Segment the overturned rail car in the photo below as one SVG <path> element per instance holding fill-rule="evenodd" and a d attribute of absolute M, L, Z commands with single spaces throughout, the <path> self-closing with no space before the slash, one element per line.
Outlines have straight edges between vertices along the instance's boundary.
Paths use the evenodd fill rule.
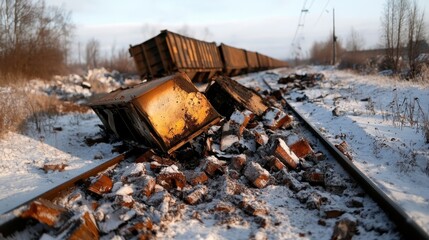
<path fill-rule="evenodd" d="M 90 102 L 89 105 L 96 113 L 106 128 L 120 138 L 126 141 L 140 143 L 150 147 L 155 147 L 167 153 L 171 153 L 190 140 L 205 131 L 212 125 L 220 121 L 221 117 L 203 94 L 199 92 L 185 73 L 177 73 L 177 74 L 146 82 L 127 89 L 120 89 L 100 97 Z"/>
<path fill-rule="evenodd" d="M 246 50 L 237 48 L 221 43 L 218 48 L 222 59 L 224 64 L 223 72 L 227 75 L 229 76 L 233 76 L 238 75 L 248 69 L 248 64 L 246 56 Z"/>
<path fill-rule="evenodd" d="M 149 79 L 161 77 L 172 74 L 178 71 L 186 72 L 190 79 L 196 83 L 209 78 L 216 73 L 221 72 L 223 68 L 223 64 L 216 46 L 215 42 L 207 42 L 184 36 L 163 29 L 160 34 L 138 45 L 131 46 L 129 50 L 131 56 L 133 57 L 138 70 L 141 76 Z"/>

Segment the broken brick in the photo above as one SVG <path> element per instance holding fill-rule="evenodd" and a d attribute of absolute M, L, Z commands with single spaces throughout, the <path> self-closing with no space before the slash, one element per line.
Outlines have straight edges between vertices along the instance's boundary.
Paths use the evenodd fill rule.
<path fill-rule="evenodd" d="M 150 197 L 154 191 L 155 189 L 156 181 L 153 177 L 145 175 L 145 176 L 136 180 L 136 185 L 142 188 L 140 190 L 139 192 L 143 195 L 147 197 Z"/>
<path fill-rule="evenodd" d="M 324 217 L 328 219 L 331 218 L 336 218 L 344 214 L 345 212 L 344 210 L 336 209 L 324 209 L 323 212 L 324 213 Z"/>
<path fill-rule="evenodd" d="M 240 171 L 242 170 L 245 165 L 247 161 L 246 155 L 242 154 L 235 156 L 231 159 L 231 162 L 229 166 L 230 168 L 235 170 L 239 172 Z"/>
<path fill-rule="evenodd" d="M 246 128 L 247 124 L 254 118 L 254 114 L 250 111 L 249 110 L 241 111 L 236 110 L 232 115 L 231 114 L 230 120 L 233 121 L 239 125 L 239 136 L 241 136 L 243 132 L 244 128 Z"/>
<path fill-rule="evenodd" d="M 133 200 L 132 196 L 126 195 L 117 195 L 115 198 L 115 203 L 123 207 L 130 208 L 132 208 L 134 204 L 134 198 Z"/>
<path fill-rule="evenodd" d="M 348 144 L 344 141 L 339 144 L 336 144 L 335 147 L 342 153 L 351 161 L 353 160 L 351 155 L 348 151 Z"/>
<path fill-rule="evenodd" d="M 278 138 L 277 138 L 274 143 L 274 147 L 272 150 L 272 155 L 276 156 L 277 157 L 285 164 L 289 167 L 293 169 L 297 168 L 299 162 L 299 158 L 290 149 L 282 139 Z"/>
<path fill-rule="evenodd" d="M 43 199 L 38 199 L 38 200 L 31 202 L 26 210 L 23 211 L 19 216 L 23 218 L 28 218 L 30 217 L 36 220 L 49 226 L 54 227 L 60 224 L 60 223 L 64 218 L 67 210 L 64 208 L 54 204 L 47 200 Z"/>
<path fill-rule="evenodd" d="M 64 171 L 65 167 L 69 166 L 66 164 L 60 163 L 62 164 L 45 164 L 42 169 L 47 173 L 50 171 L 57 171 L 61 172 Z"/>
<path fill-rule="evenodd" d="M 151 219 L 147 217 L 145 218 L 144 218 L 139 222 L 138 222 L 132 226 L 127 229 L 126 228 L 126 232 L 128 232 L 134 235 L 136 235 L 142 232 L 149 230 L 149 231 L 153 229 L 153 223 Z"/>
<path fill-rule="evenodd" d="M 121 177 L 121 180 L 124 182 L 129 182 L 133 181 L 133 179 L 137 178 L 145 174 L 146 173 L 146 169 L 144 163 L 133 163 L 129 165 L 128 165 L 126 170 L 124 172 Z"/>
<path fill-rule="evenodd" d="M 318 185 L 323 186 L 325 183 L 325 178 L 324 173 L 313 171 L 308 171 L 303 174 L 303 179 L 307 182 L 308 182 L 313 185 Z"/>
<path fill-rule="evenodd" d="M 172 189 L 176 188 L 183 189 L 183 188 L 186 184 L 186 178 L 184 174 L 182 172 L 178 171 L 177 166 L 173 165 L 172 166 L 164 168 L 159 174 L 156 178 L 156 182 L 160 185 L 166 189 Z"/>
<path fill-rule="evenodd" d="M 154 162 L 156 162 L 163 166 L 170 166 L 176 163 L 172 160 L 168 158 L 165 158 L 161 157 L 155 153 L 152 149 L 151 149 L 147 151 L 142 155 L 135 160 L 135 163 Z"/>
<path fill-rule="evenodd" d="M 253 133 L 255 140 L 256 143 L 260 146 L 264 146 L 268 141 L 268 136 L 264 133 L 260 133 L 256 131 L 251 132 Z"/>
<path fill-rule="evenodd" d="M 203 185 L 201 185 L 197 187 L 196 188 L 193 192 L 189 194 L 185 197 L 185 201 L 189 204 L 194 205 L 200 201 L 201 201 L 203 197 L 207 194 L 208 190 L 207 186 Z"/>
<path fill-rule="evenodd" d="M 206 173 L 203 171 L 188 171 L 184 173 L 186 174 L 185 175 L 188 183 L 189 183 L 193 186 L 197 186 L 196 185 L 205 183 L 208 181 L 208 177 Z"/>
<path fill-rule="evenodd" d="M 220 144 L 220 151 L 224 151 L 240 140 L 241 136 L 240 129 L 240 125 L 234 121 L 230 120 L 223 124 L 222 128 L 222 132 Z"/>
<path fill-rule="evenodd" d="M 260 166 L 258 163 L 254 162 L 249 162 L 246 166 L 244 170 L 244 174 L 249 181 L 255 186 L 259 188 L 264 188 L 268 183 L 270 176 L 269 172 Z"/>
<path fill-rule="evenodd" d="M 251 201 L 244 199 L 242 199 L 238 204 L 239 207 L 246 213 L 253 216 L 259 216 L 268 215 L 269 213 L 268 209 L 265 207 L 259 202 L 255 201 Z"/>
<path fill-rule="evenodd" d="M 267 166 L 269 170 L 279 171 L 285 168 L 285 166 L 277 157 L 273 156 L 269 156 L 267 159 Z"/>
<path fill-rule="evenodd" d="M 263 120 L 264 126 L 265 126 L 272 130 L 276 130 L 282 127 L 288 128 L 287 127 L 291 126 L 291 125 L 293 121 L 293 116 L 289 115 L 285 113 L 281 110 L 277 108 L 271 107 L 264 113 Z"/>
<path fill-rule="evenodd" d="M 214 156 L 210 156 L 204 159 L 204 163 L 202 167 L 202 170 L 206 172 L 208 176 L 214 176 L 218 173 L 223 174 L 224 172 L 224 167 L 226 164 L 226 162 L 224 161 L 219 160 Z"/>
<path fill-rule="evenodd" d="M 99 239 L 99 233 L 95 220 L 91 214 L 87 212 L 86 212 L 78 219 L 72 219 L 71 222 L 67 223 L 68 227 L 67 229 L 63 230 L 60 234 L 61 238 L 73 240 L 88 239 Z"/>
<path fill-rule="evenodd" d="M 290 146 L 290 150 L 294 152 L 298 158 L 304 158 L 308 156 L 313 153 L 313 150 L 307 140 L 303 139 L 301 139 L 291 145 Z"/>
<path fill-rule="evenodd" d="M 337 221 L 334 227 L 333 233 L 331 237 L 332 240 L 351 240 L 354 235 L 357 231 L 357 223 L 354 221 L 352 221 L 347 218 Z"/>
<path fill-rule="evenodd" d="M 228 203 L 224 202 L 219 202 L 214 208 L 213 210 L 217 212 L 221 212 L 230 213 L 235 211 L 235 210 L 234 206 Z"/>
<path fill-rule="evenodd" d="M 279 172 L 280 176 L 279 175 L 280 181 L 281 181 L 292 190 L 296 192 L 298 192 L 306 188 L 307 186 L 299 181 L 290 173 L 285 169 L 284 169 Z"/>
<path fill-rule="evenodd" d="M 112 180 L 106 175 L 101 175 L 97 180 L 88 187 L 88 190 L 100 196 L 111 191 L 113 184 Z"/>

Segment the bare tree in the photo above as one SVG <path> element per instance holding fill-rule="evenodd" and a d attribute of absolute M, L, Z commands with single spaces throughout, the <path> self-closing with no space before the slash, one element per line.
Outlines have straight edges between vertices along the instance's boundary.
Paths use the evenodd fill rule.
<path fill-rule="evenodd" d="M 407 29 L 408 27 L 408 38 L 407 55 L 411 72 L 412 78 L 416 74 L 418 70 L 417 68 L 416 59 L 419 53 L 421 53 L 421 46 L 424 41 L 425 37 L 425 33 L 424 28 L 425 30 L 424 17 L 424 11 L 420 11 L 417 2 L 413 1 L 409 9 L 408 14 Z"/>
<path fill-rule="evenodd" d="M 384 11 L 384 13 L 381 20 L 382 22 L 383 33 L 382 37 L 386 48 L 386 56 L 389 64 L 393 70 L 397 72 L 399 70 L 399 66 L 401 54 L 404 44 L 406 26 L 406 21 L 407 13 L 409 6 L 409 0 L 387 0 Z"/>
<path fill-rule="evenodd" d="M 46 6 L 45 2 L 41 0 L 0 0 L 0 70 L 2 76 L 19 74 L 30 77 L 45 77 L 62 72 L 65 68 L 66 62 L 73 26 L 70 21 L 70 13 L 64 11 L 60 8 Z"/>
<path fill-rule="evenodd" d="M 99 65 L 97 65 L 100 55 L 100 45 L 99 41 L 93 38 L 87 42 L 85 50 L 86 63 L 88 68 L 95 68 Z"/>
<path fill-rule="evenodd" d="M 350 35 L 347 42 L 346 47 L 348 51 L 358 51 L 362 49 L 365 42 L 364 38 L 352 27 L 350 34 Z"/>

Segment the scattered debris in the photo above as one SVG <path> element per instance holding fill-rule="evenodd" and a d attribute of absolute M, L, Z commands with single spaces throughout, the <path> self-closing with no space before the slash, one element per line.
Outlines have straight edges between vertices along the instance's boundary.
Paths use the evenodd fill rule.
<path fill-rule="evenodd" d="M 343 140 L 340 144 L 336 144 L 335 147 L 342 153 L 351 161 L 353 160 L 353 159 L 349 151 L 348 150 L 348 144 L 344 141 Z"/>
<path fill-rule="evenodd" d="M 113 186 L 113 182 L 112 181 L 108 176 L 103 174 L 93 183 L 88 187 L 88 190 L 96 194 L 101 195 L 102 195 L 111 191 Z"/>
<path fill-rule="evenodd" d="M 65 166 L 66 167 L 69 165 L 62 163 L 60 164 L 45 164 L 42 169 L 47 173 L 51 171 L 56 171 L 61 172 L 65 170 Z"/>

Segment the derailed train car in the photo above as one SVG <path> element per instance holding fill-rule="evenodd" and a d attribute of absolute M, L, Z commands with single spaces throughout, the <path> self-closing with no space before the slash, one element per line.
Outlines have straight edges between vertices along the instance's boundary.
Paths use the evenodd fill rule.
<path fill-rule="evenodd" d="M 119 138 L 129 142 L 133 142 L 160 149 L 164 152 L 171 153 L 196 136 L 205 131 L 212 125 L 220 121 L 221 117 L 203 94 L 199 92 L 185 73 L 178 73 L 173 75 L 140 84 L 130 88 L 117 90 L 100 97 L 88 104 L 96 113 L 108 131 L 114 134 Z"/>
<path fill-rule="evenodd" d="M 214 42 L 207 42 L 187 37 L 163 29 L 160 34 L 138 45 L 131 46 L 129 50 L 130 54 L 134 59 L 138 70 L 142 78 L 150 79 L 169 75 L 179 71 L 187 73 L 193 82 L 197 82 L 206 81 L 216 74 L 221 73 L 231 76 L 235 76 L 239 74 L 281 67 L 287 67 L 287 62 L 272 58 L 263 54 L 249 51 L 222 44 L 218 48 Z"/>
<path fill-rule="evenodd" d="M 239 75 L 240 74 L 247 69 L 248 69 L 248 64 L 246 56 L 246 50 L 237 48 L 221 43 L 218 48 L 220 53 L 220 55 L 224 64 L 223 71 L 226 75 L 231 76 Z"/>
<path fill-rule="evenodd" d="M 216 73 L 221 72 L 224 66 L 215 43 L 202 41 L 165 30 L 162 30 L 160 34 L 140 44 L 136 45 L 130 47 L 129 52 L 134 59 L 138 70 L 142 77 L 149 79 L 170 75 L 178 71 L 186 72 L 193 82 L 198 82 L 211 77 Z"/>

